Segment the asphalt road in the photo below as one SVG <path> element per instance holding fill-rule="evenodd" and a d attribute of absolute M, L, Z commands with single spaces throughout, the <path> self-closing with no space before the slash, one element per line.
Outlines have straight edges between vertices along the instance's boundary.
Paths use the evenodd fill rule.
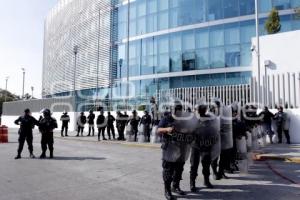
<path fill-rule="evenodd" d="M 14 131 L 10 131 L 10 143 L 6 144 L 0 144 L 0 200 L 93 200 L 97 199 L 106 200 L 113 200 L 118 199 L 127 200 L 157 200 L 164 199 L 163 194 L 163 185 L 161 175 L 161 149 L 154 147 L 148 147 L 110 143 L 96 142 L 96 137 L 92 139 L 79 140 L 73 137 L 67 139 L 55 138 L 55 159 L 51 160 L 29 159 L 26 144 L 23 153 L 23 159 L 19 160 L 13 159 L 16 154 L 17 144 L 17 135 Z M 300 199 L 300 186 L 292 183 L 272 171 L 266 162 L 258 162 L 251 166 L 249 174 L 245 175 L 229 175 L 232 179 L 211 182 L 215 185 L 215 189 L 205 189 L 202 184 L 203 179 L 200 175 L 197 182 L 200 191 L 196 194 L 189 193 L 186 197 L 178 197 L 178 199 L 234 199 L 238 200 L 243 199 L 249 199 L 257 200 L 261 199 L 284 200 Z M 282 163 L 278 161 L 273 161 L 268 164 L 275 168 L 277 167 L 279 172 L 285 173 L 292 178 L 296 176 L 300 177 L 300 165 L 290 165 Z M 189 191 L 189 163 L 185 165 L 184 179 L 182 182 L 182 189 Z M 35 134 L 34 144 L 35 152 L 37 156 L 41 153 L 39 135 Z"/>

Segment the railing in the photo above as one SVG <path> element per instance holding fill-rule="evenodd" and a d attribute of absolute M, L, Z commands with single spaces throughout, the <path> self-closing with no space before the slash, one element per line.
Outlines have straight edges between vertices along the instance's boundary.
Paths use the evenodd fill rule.
<path fill-rule="evenodd" d="M 202 99 L 208 102 L 214 98 L 221 100 L 224 104 L 228 105 L 234 102 L 239 102 L 244 105 L 250 102 L 251 98 L 251 87 L 247 83 L 242 85 L 237 85 L 215 86 L 202 87 L 182 88 L 177 88 L 165 90 L 160 90 L 158 96 L 159 102 L 165 102 L 170 101 L 173 99 L 179 99 L 184 102 L 188 102 L 193 108 L 197 104 L 200 99 Z"/>
<path fill-rule="evenodd" d="M 275 108 L 279 106 L 283 106 L 286 108 L 297 108 L 300 104 L 300 73 L 296 73 L 286 72 L 288 73 L 276 74 L 272 74 L 267 76 L 263 76 L 261 81 L 262 85 L 258 88 L 257 78 L 251 78 L 250 84 L 238 85 L 215 86 L 201 87 L 182 88 L 178 88 L 163 90 L 158 91 L 158 97 L 159 102 L 164 102 L 169 101 L 172 99 L 179 99 L 189 104 L 194 107 L 200 99 L 205 99 L 208 103 L 212 98 L 217 98 L 223 102 L 226 105 L 232 104 L 234 102 L 238 102 L 242 105 L 250 103 L 260 104 L 260 106 L 267 106 L 270 108 Z M 260 95 L 257 94 L 260 90 Z M 259 95 L 260 97 L 258 100 Z"/>

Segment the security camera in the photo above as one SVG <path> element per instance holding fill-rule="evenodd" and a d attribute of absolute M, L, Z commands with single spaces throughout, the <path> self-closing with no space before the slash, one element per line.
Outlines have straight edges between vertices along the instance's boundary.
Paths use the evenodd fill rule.
<path fill-rule="evenodd" d="M 254 52 L 252 51 L 256 51 L 256 46 L 254 45 L 251 46 L 251 51 Z"/>

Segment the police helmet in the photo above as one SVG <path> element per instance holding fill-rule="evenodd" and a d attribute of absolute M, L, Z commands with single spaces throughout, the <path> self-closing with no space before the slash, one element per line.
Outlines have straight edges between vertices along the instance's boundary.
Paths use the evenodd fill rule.
<path fill-rule="evenodd" d="M 43 109 L 42 112 L 44 115 L 50 116 L 51 115 L 51 111 L 48 109 Z"/>

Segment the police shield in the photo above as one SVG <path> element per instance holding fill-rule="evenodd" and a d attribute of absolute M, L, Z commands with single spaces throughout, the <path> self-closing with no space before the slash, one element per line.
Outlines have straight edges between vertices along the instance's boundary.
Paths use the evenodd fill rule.
<path fill-rule="evenodd" d="M 152 130 L 151 131 L 151 143 L 159 143 L 160 142 L 160 138 L 158 134 L 157 136 L 157 132 L 158 126 L 153 126 Z"/>
<path fill-rule="evenodd" d="M 189 113 L 184 113 L 184 112 L 172 117 L 175 119 L 173 125 L 173 132 L 170 136 L 164 137 L 164 141 L 162 146 L 163 152 L 163 159 L 169 162 L 185 162 L 189 157 L 191 148 L 191 144 L 194 138 L 194 133 L 196 122 L 194 119 L 193 115 Z"/>
<path fill-rule="evenodd" d="M 135 137 L 132 130 L 132 126 L 129 122 L 128 125 L 127 125 L 125 130 L 126 136 L 128 142 L 133 142 L 135 138 L 133 137 Z"/>
<path fill-rule="evenodd" d="M 230 106 L 225 106 L 221 108 L 221 115 L 220 124 L 221 130 L 220 128 L 221 142 L 221 149 L 224 150 L 231 149 L 233 146 L 233 142 L 232 123 L 232 110 Z"/>
<path fill-rule="evenodd" d="M 216 117 L 214 124 L 215 124 L 214 131 L 215 129 L 217 130 L 216 139 L 217 140 L 215 144 L 212 146 L 211 153 L 211 159 L 214 160 L 220 156 L 221 150 L 221 144 L 220 127 L 220 117 Z"/>
<path fill-rule="evenodd" d="M 219 134 L 219 128 L 220 126 L 217 117 L 211 114 L 206 117 L 202 117 L 198 119 L 198 122 L 197 127 L 195 131 L 195 140 L 193 143 L 193 147 L 195 148 L 199 148 L 200 151 L 210 153 L 215 158 L 217 157 L 220 151 L 220 147 L 219 142 L 220 139 Z"/>
<path fill-rule="evenodd" d="M 144 136 L 145 131 L 144 133 L 145 129 L 145 126 L 142 124 L 140 124 L 138 128 L 138 142 L 143 143 L 146 141 L 145 134 Z"/>

